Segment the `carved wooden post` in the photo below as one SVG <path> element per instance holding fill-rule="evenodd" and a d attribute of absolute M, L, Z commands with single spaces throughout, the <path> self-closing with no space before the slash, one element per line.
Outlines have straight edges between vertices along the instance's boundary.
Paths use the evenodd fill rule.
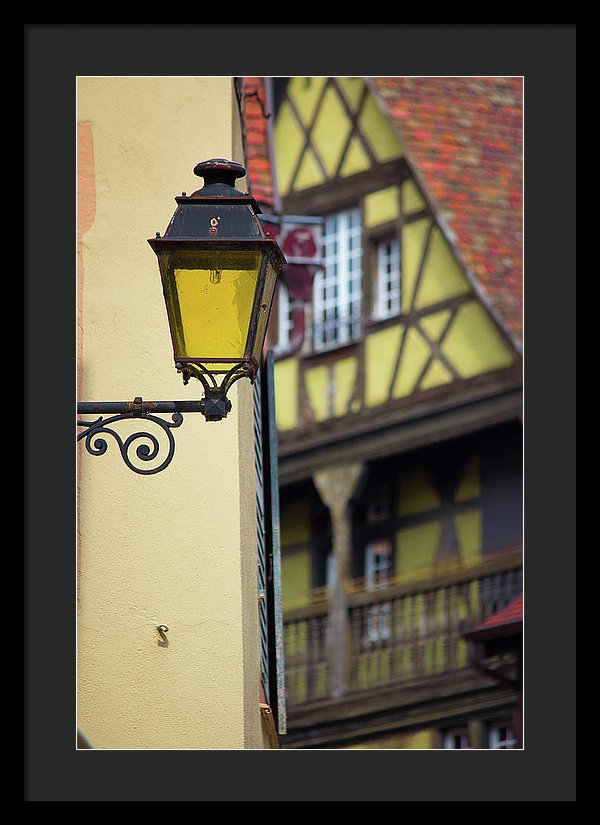
<path fill-rule="evenodd" d="M 323 502 L 330 510 L 332 534 L 332 546 L 335 562 L 335 578 L 330 596 L 329 607 L 329 626 L 330 630 L 329 651 L 330 695 L 335 697 L 344 694 L 348 685 L 348 670 L 350 663 L 348 654 L 349 644 L 349 627 L 347 612 L 347 583 L 350 577 L 351 529 L 349 502 L 358 484 L 364 465 L 356 463 L 319 471 L 313 477 L 316 488 Z"/>

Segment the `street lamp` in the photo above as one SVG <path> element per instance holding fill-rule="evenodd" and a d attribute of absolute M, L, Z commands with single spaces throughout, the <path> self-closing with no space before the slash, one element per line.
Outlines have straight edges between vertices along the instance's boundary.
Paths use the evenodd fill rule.
<path fill-rule="evenodd" d="M 222 159 L 213 159 L 198 164 L 193 172 L 204 179 L 204 186 L 189 196 L 176 197 L 177 208 L 163 237 L 148 240 L 158 259 L 173 348 L 175 365 L 187 385 L 190 377 L 199 379 L 205 388 L 204 413 L 207 420 L 216 421 L 226 416 L 231 407 L 226 393 L 233 383 L 244 376 L 253 380 L 259 367 L 266 330 L 278 276 L 286 261 L 276 242 L 265 234 L 258 218 L 259 208 L 253 198 L 234 187 L 235 179 L 245 176 L 245 169 L 240 164 Z M 216 375 L 222 376 L 221 383 L 217 383 Z"/>
<path fill-rule="evenodd" d="M 204 186 L 189 196 L 176 197 L 177 207 L 163 236 L 147 240 L 157 255 L 176 368 L 182 375 L 185 385 L 192 378 L 198 379 L 204 387 L 204 397 L 198 401 L 143 402 L 140 397 L 131 402 L 103 402 L 77 403 L 79 414 L 115 413 L 108 421 L 101 418 L 94 422 L 78 421 L 78 425 L 86 429 L 77 436 L 84 439 L 89 453 L 99 456 L 107 450 L 105 439 L 96 437 L 101 433 L 112 435 L 119 444 L 123 458 L 131 469 L 146 474 L 159 471 L 169 464 L 175 449 L 171 429 L 182 424 L 181 412 L 201 412 L 208 421 L 220 421 L 232 410 L 227 394 L 233 383 L 246 376 L 253 383 L 260 366 L 264 341 L 278 276 L 285 263 L 285 259 L 276 241 L 264 231 L 258 217 L 260 209 L 253 197 L 234 188 L 235 181 L 246 174 L 243 165 L 223 159 L 212 159 L 197 164 L 193 172 L 204 179 Z M 158 469 L 135 469 L 126 457 L 131 445 L 143 436 L 150 438 L 151 446 L 138 446 L 136 456 L 145 462 L 155 457 L 158 450 L 156 439 L 146 433 L 137 433 L 124 441 L 107 425 L 132 416 L 155 421 L 169 437 L 169 456 Z M 173 424 L 156 418 L 157 413 L 173 412 Z"/>

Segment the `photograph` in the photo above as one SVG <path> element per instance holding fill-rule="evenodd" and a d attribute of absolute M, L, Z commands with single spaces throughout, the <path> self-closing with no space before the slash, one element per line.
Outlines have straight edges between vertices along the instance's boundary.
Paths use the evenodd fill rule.
<path fill-rule="evenodd" d="M 80 451 L 78 470 L 78 732 L 87 747 L 106 749 L 518 749 L 523 747 L 523 459 L 522 455 L 523 77 L 202 77 L 79 77 L 77 81 L 78 352 Z"/>

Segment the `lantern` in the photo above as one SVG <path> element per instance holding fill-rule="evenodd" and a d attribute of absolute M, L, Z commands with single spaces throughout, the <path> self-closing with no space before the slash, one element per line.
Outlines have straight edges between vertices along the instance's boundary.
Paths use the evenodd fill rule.
<path fill-rule="evenodd" d="M 158 258 L 176 368 L 182 374 L 185 385 L 192 376 L 201 381 L 205 390 L 203 411 L 207 420 L 215 421 L 225 417 L 231 408 L 227 393 L 233 383 L 246 376 L 253 382 L 261 363 L 263 345 L 278 277 L 286 261 L 276 242 L 265 234 L 258 217 L 260 210 L 253 197 L 234 188 L 236 179 L 245 175 L 244 166 L 224 159 L 213 159 L 197 164 L 193 172 L 204 179 L 204 186 L 189 196 L 176 197 L 177 208 L 163 237 L 159 236 L 148 241 Z"/>

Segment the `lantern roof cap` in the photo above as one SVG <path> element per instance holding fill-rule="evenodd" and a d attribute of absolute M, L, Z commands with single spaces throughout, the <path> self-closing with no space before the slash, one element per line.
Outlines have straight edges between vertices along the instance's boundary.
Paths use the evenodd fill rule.
<path fill-rule="evenodd" d="M 234 187 L 236 179 L 246 176 L 246 170 L 244 166 L 236 162 L 221 158 L 214 158 L 198 163 L 194 168 L 194 174 L 204 179 L 204 186 L 200 189 L 193 193 L 192 197 L 205 196 L 221 196 L 232 197 L 243 196 L 247 194 Z"/>

